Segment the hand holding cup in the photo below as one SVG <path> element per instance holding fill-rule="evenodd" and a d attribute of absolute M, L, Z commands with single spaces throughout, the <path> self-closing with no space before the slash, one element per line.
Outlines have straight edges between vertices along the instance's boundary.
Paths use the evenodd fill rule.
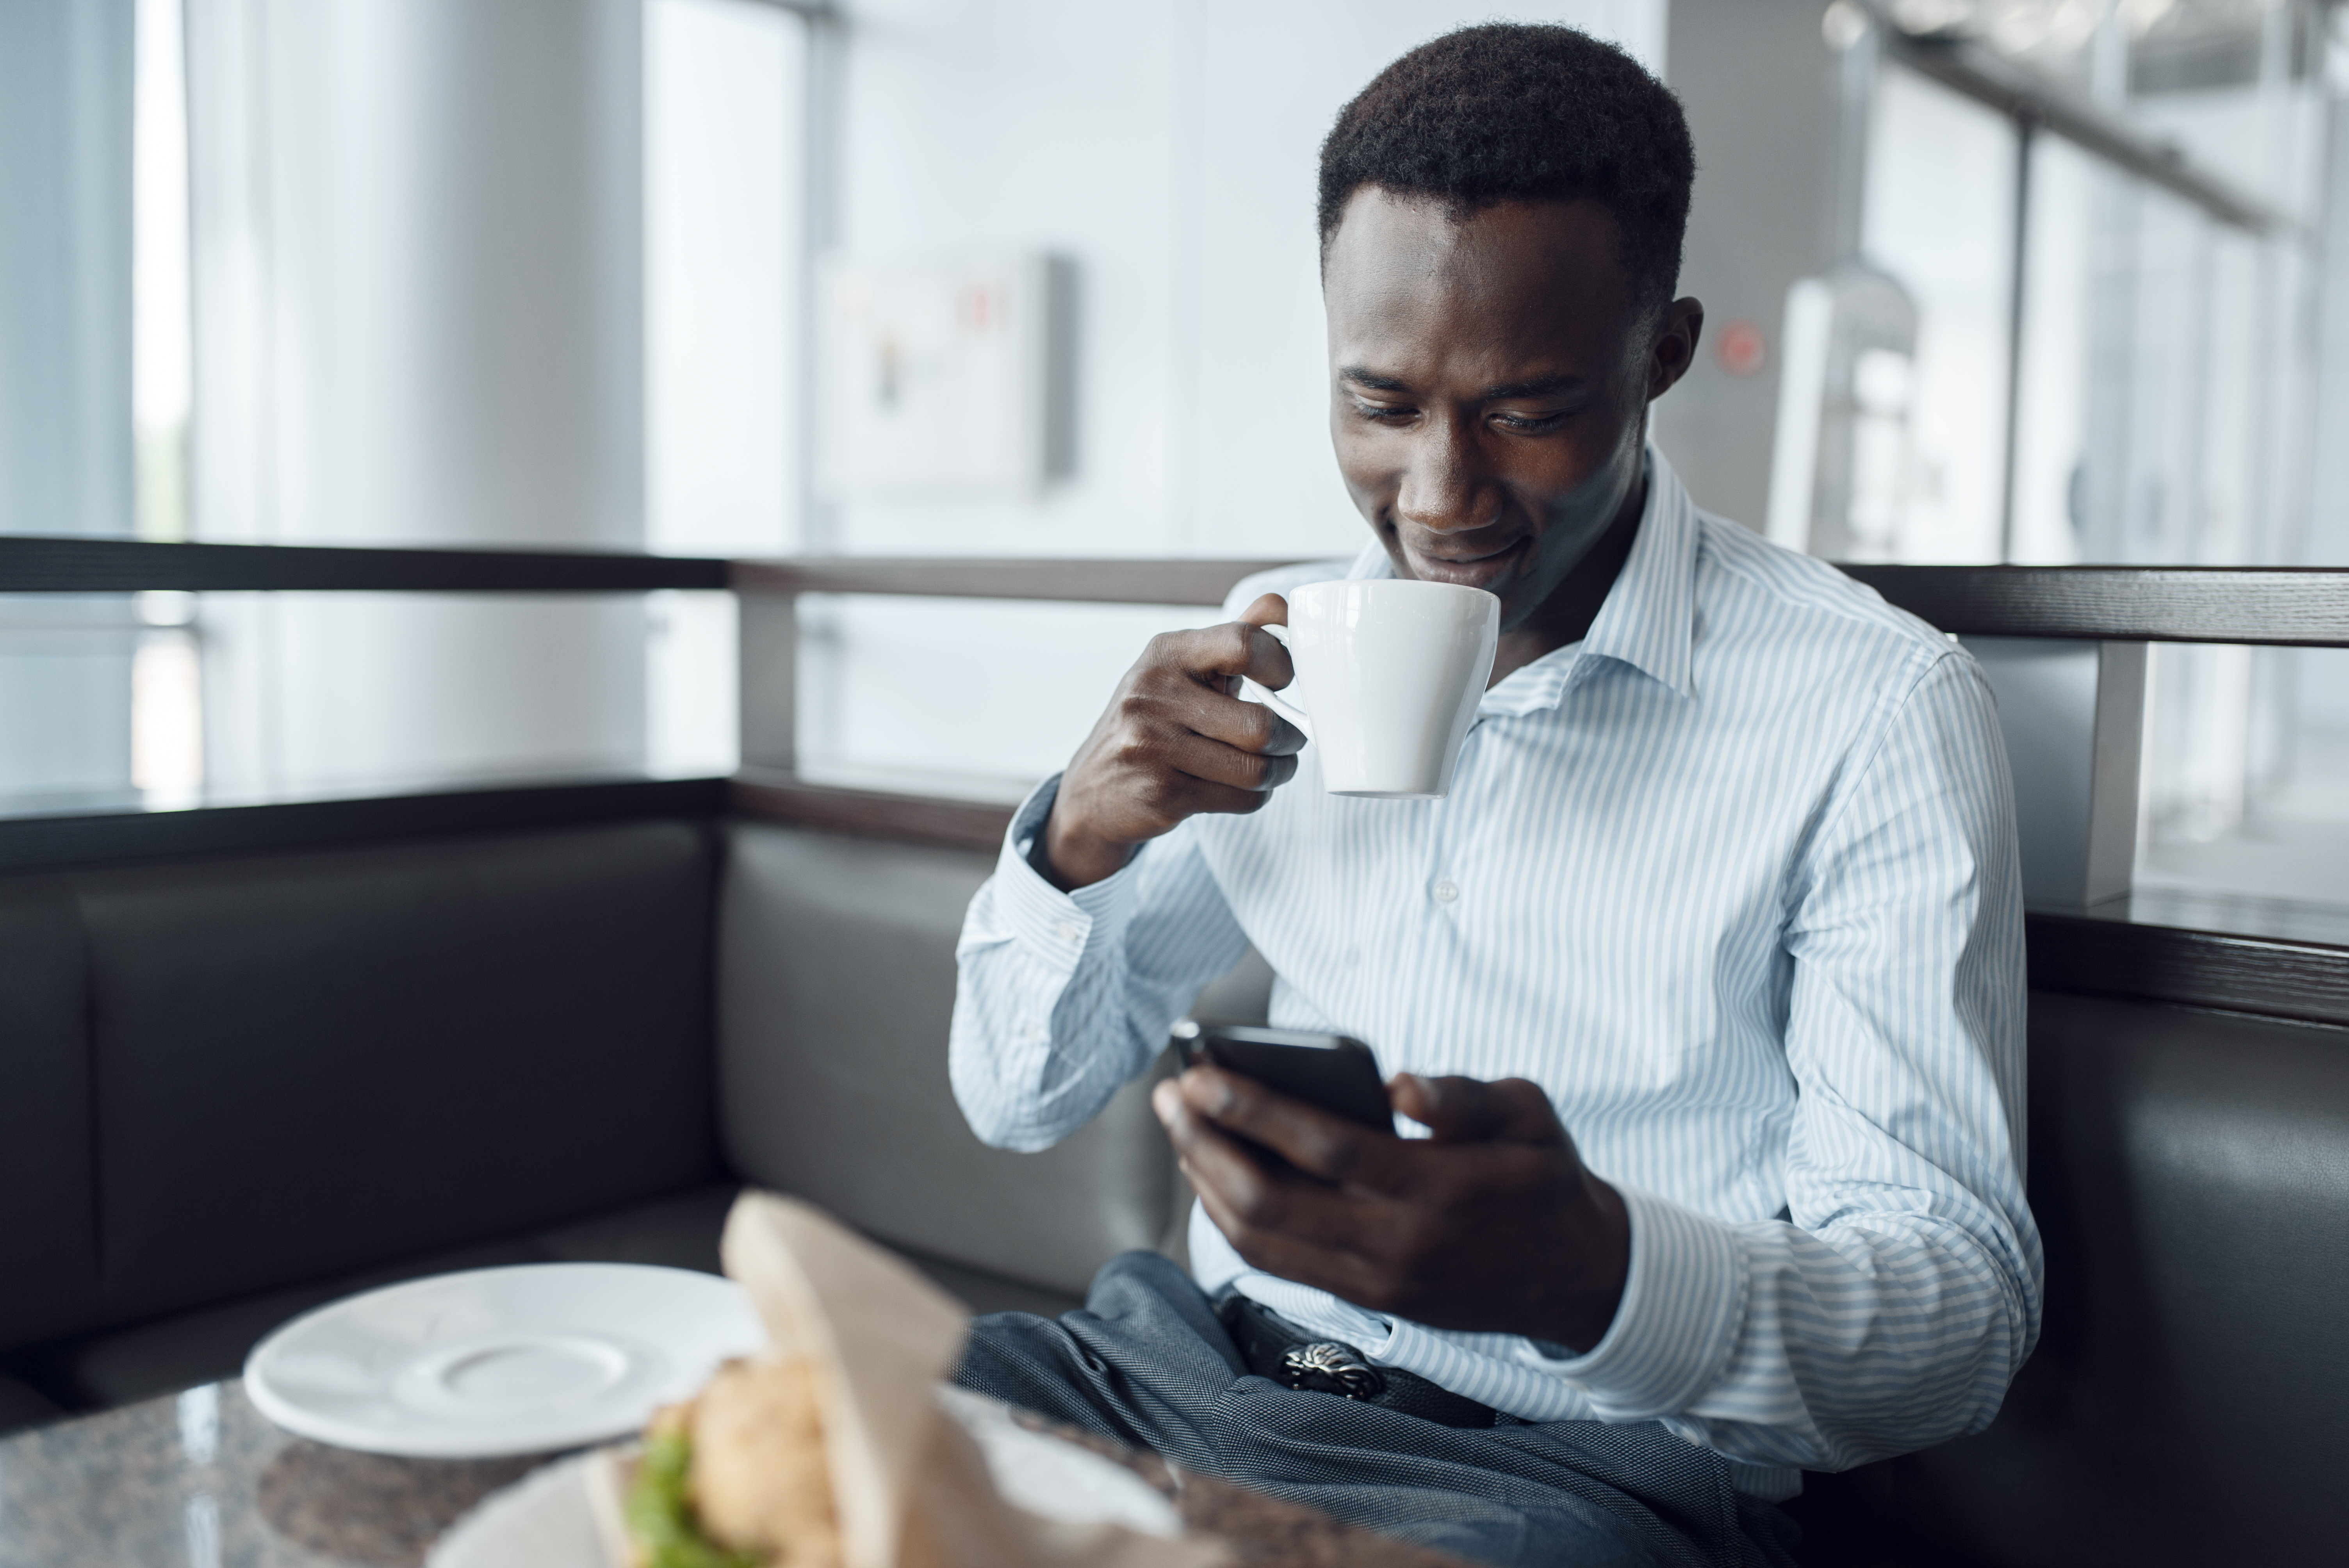
<path fill-rule="evenodd" d="M 1065 772 L 1045 830 L 1045 855 L 1053 879 L 1067 890 L 1102 881 L 1123 867 L 1136 847 L 1199 812 L 1253 813 L 1294 773 L 1305 735 L 1270 708 L 1237 696 L 1243 679 L 1277 692 L 1295 676 L 1289 653 L 1263 627 L 1287 623 L 1288 604 L 1278 594 L 1265 594 L 1249 605 L 1237 621 L 1216 626 L 1159 634 L 1124 677 L 1107 708 Z"/>

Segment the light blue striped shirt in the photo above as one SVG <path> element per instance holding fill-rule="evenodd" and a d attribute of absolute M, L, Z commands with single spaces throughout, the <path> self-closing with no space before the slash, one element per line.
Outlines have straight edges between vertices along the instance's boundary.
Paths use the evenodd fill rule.
<path fill-rule="evenodd" d="M 1518 1336 L 1444 1330 L 1387 1316 L 1250 1268 L 1195 1208 L 1192 1268 L 1210 1292 L 1230 1283 L 1303 1326 L 1526 1420 L 1656 1421 L 1732 1459 L 1742 1489 L 1775 1499 L 1799 1491 L 1799 1468 L 1837 1470 L 1979 1429 L 1992 1417 L 2040 1326 L 2042 1251 L 2023 1192 L 2024 957 L 2011 784 L 1991 694 L 1967 652 L 1837 571 L 1699 511 L 1652 451 L 1648 504 L 1630 557 L 1585 640 L 1517 669 L 1485 694 L 1447 799 L 1428 803 L 1328 796 L 1309 745 L 1295 778 L 1257 815 L 1193 817 L 1105 881 L 1064 895 L 1026 863 L 1058 780 L 1026 803 L 964 926 L 951 1056 L 954 1089 L 975 1131 L 993 1145 L 1040 1150 L 1074 1131 L 1154 1059 L 1197 990 L 1255 944 L 1277 972 L 1272 1023 L 1361 1037 L 1390 1072 L 1527 1078 L 1544 1086 L 1590 1169 L 1621 1191 L 1631 1222 L 1630 1275 L 1615 1321 L 1597 1346 L 1568 1359 Z M 1319 562 L 1243 583 L 1230 603 L 1345 571 Z M 1350 565 L 1354 577 L 1390 574 L 1375 545 Z"/>

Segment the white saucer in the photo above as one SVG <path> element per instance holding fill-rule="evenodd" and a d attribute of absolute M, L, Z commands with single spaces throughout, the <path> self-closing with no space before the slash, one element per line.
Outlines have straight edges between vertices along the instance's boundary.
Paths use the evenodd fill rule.
<path fill-rule="evenodd" d="M 638 1430 L 655 1408 L 693 1393 L 723 1358 L 754 1352 L 765 1344 L 764 1331 L 740 1288 L 729 1280 L 691 1271 L 627 1264 L 575 1264 L 520 1266 L 459 1273 L 388 1286 L 319 1308 L 280 1327 L 255 1347 L 244 1367 L 245 1390 L 258 1410 L 288 1432 L 339 1447 L 406 1457 L 476 1458 L 554 1450 L 608 1440 Z"/>

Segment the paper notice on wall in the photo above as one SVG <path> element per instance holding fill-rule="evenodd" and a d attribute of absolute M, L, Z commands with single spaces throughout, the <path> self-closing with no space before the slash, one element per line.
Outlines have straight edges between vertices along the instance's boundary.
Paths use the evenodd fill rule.
<path fill-rule="evenodd" d="M 1066 310 L 1065 264 L 1033 253 L 937 263 L 879 264 L 842 258 L 824 264 L 818 276 L 818 387 L 816 477 L 821 494 L 842 500 L 904 497 L 997 497 L 1031 494 L 1060 469 L 1053 418 L 1057 319 Z"/>

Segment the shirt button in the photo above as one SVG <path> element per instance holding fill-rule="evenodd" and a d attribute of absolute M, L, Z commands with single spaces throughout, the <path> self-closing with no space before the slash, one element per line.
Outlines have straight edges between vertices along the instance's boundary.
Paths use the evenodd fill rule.
<path fill-rule="evenodd" d="M 1076 943 L 1081 940 L 1082 933 L 1074 923 L 1062 922 L 1056 925 L 1054 933 L 1063 940 L 1071 943 Z"/>
<path fill-rule="evenodd" d="M 1459 890 L 1451 880 L 1444 880 L 1435 884 L 1433 894 L 1438 902 L 1448 904 L 1452 903 L 1457 898 Z"/>

